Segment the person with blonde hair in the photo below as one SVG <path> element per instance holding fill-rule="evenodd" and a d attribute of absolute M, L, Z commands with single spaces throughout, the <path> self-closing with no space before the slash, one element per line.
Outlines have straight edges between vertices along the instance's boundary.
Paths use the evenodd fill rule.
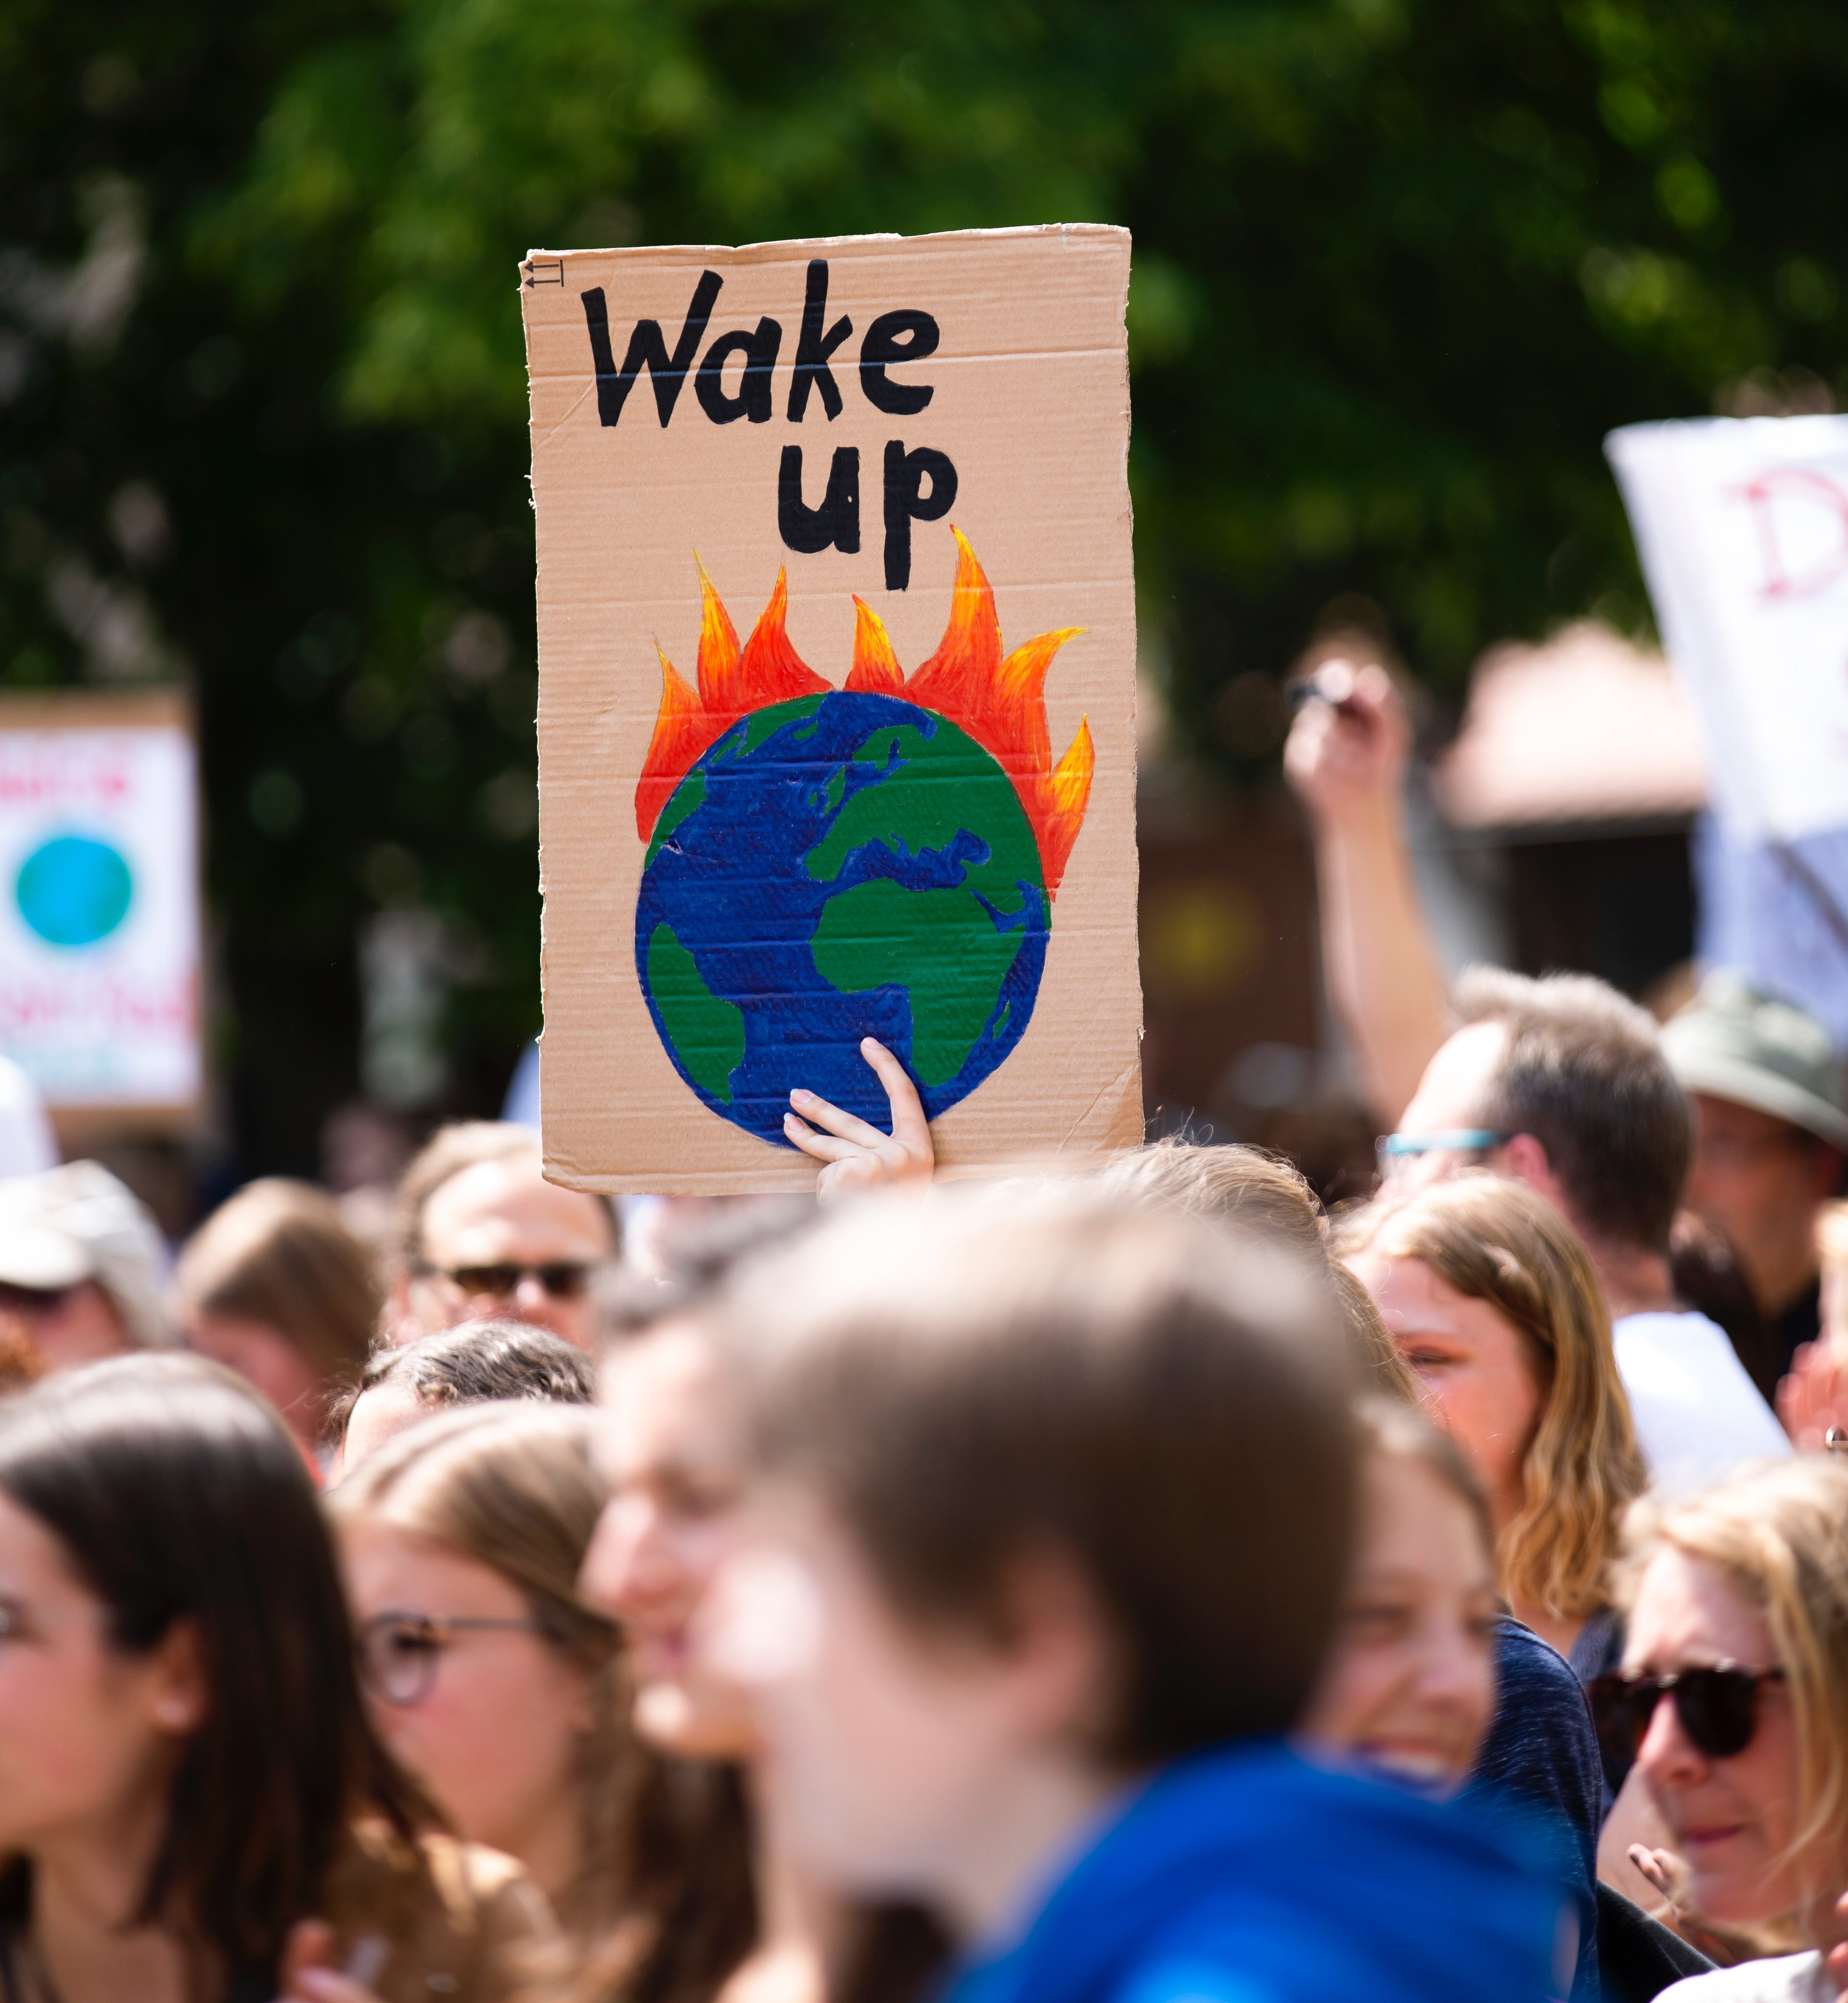
<path fill-rule="evenodd" d="M 467 1407 L 428 1421 L 386 1445 L 330 1497 L 358 1638 L 362 1683 L 379 1736 L 434 1800 L 456 1834 L 513 1856 L 550 1899 L 568 1937 L 581 1944 L 608 1929 L 620 1900 L 620 1835 L 635 1772 L 616 1627 L 578 1597 L 576 1578 L 603 1502 L 603 1485 L 592 1466 L 592 1415 L 583 1407 L 530 1401 Z"/>
<path fill-rule="evenodd" d="M 1615 1641 L 1607 1582 L 1624 1508 L 1645 1487 L 1645 1470 L 1612 1350 L 1610 1318 L 1594 1268 L 1577 1236 L 1557 1210 L 1521 1183 L 1473 1174 L 1427 1187 L 1402 1203 L 1378 1204 L 1346 1222 L 1338 1248 L 1372 1295 L 1405 1362 L 1420 1382 L 1431 1410 L 1469 1459 L 1490 1501 L 1501 1590 L 1516 1617 L 1567 1655 L 1583 1677 L 1602 1669 Z"/>
<path fill-rule="evenodd" d="M 266 1178 L 248 1184 L 219 1207 L 187 1243 L 178 1263 L 174 1288 L 176 1314 L 189 1346 L 239 1374 L 271 1402 L 311 1458 L 324 1447 L 334 1397 L 365 1362 L 383 1299 L 370 1253 L 347 1225 L 334 1200 L 309 1185 L 283 1178 Z"/>
<path fill-rule="evenodd" d="M 1632 1860 L 1665 1892 L 1682 1927 L 1803 1943 L 1803 1950 L 1702 1976 L 1664 1992 L 1680 2003 L 1822 2003 L 1848 1980 L 1848 1468 L 1832 1458 L 1808 1456 L 1765 1466 L 1689 1501 L 1646 1501 L 1631 1515 L 1616 1585 L 1628 1618 L 1623 1671 L 1595 1681 L 1591 1695 L 1610 1778 L 1620 1782 L 1633 1762 L 1670 1839 L 1667 1851 L 1632 1851 Z"/>

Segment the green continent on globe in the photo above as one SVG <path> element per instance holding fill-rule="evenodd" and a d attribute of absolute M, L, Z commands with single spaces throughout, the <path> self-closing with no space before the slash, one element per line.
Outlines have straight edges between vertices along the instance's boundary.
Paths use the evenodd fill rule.
<path fill-rule="evenodd" d="M 723 1103 L 731 1102 L 730 1075 L 743 1058 L 746 1037 L 742 1012 L 735 1005 L 711 994 L 693 956 L 680 942 L 665 921 L 657 924 L 649 938 L 647 962 L 648 986 L 676 1050 L 690 1075 Z"/>
<path fill-rule="evenodd" d="M 851 854 L 867 844 L 964 855 L 954 886 L 917 889 L 882 877 L 859 883 L 827 900 L 812 942 L 815 965 L 826 981 L 844 993 L 896 985 L 908 992 L 913 1024 L 912 1068 L 921 1085 L 939 1085 L 955 1077 L 995 1011 L 1003 983 L 1021 947 L 1029 904 L 1023 883 L 1044 894 L 1038 847 L 1012 782 L 987 751 L 934 711 L 932 734 L 911 725 L 890 726 L 871 734 L 855 753 L 855 763 L 885 769 L 896 750 L 903 762 L 883 783 L 854 792 L 823 840 L 807 854 L 805 868 L 816 881 L 835 881 Z M 987 861 L 967 858 L 971 837 L 987 848 Z"/>

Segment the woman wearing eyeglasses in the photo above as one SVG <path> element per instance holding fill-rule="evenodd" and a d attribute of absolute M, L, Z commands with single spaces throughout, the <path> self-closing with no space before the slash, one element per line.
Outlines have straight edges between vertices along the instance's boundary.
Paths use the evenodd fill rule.
<path fill-rule="evenodd" d="M 354 1673 L 353 1639 L 330 1540 L 299 1450 L 271 1407 L 227 1372 L 198 1358 L 143 1354 L 61 1376 L 0 1407 L 0 1997 L 16 2003 L 267 2003 L 278 1994 L 321 1998 L 351 1974 L 389 2003 L 497 2003 L 521 1980 L 524 1954 L 552 1938 L 543 1903 L 509 1862 L 418 1832 L 428 1811 L 369 1730 Z"/>
<path fill-rule="evenodd" d="M 591 1415 L 582 1408 L 533 1403 L 476 1406 L 427 1421 L 386 1445 L 330 1496 L 359 1639 L 361 1676 L 376 1728 L 399 1760 L 428 1791 L 456 1834 L 515 1858 L 551 1901 L 568 1935 L 581 1942 L 603 1931 L 618 1916 L 620 1831 L 634 1768 L 614 1626 L 578 1599 L 575 1581 L 603 1503 L 591 1465 Z"/>
<path fill-rule="evenodd" d="M 1591 1685 L 1592 1703 L 1610 1778 L 1617 1785 L 1633 1762 L 1672 1840 L 1669 1853 L 1633 1851 L 1633 1860 L 1667 1891 L 1682 1928 L 1804 1949 L 1694 1978 L 1665 1992 L 1679 2003 L 1822 2003 L 1848 1982 L 1848 1917 L 1843 1910 L 1848 1880 L 1848 1467 L 1819 1456 L 1775 1464 L 1679 1505 L 1638 1505 L 1619 1584 L 1629 1614 L 1623 1670 Z"/>

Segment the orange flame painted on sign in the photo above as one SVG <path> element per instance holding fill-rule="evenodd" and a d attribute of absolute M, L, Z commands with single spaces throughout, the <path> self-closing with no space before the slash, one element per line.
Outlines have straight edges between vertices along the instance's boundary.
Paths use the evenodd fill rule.
<path fill-rule="evenodd" d="M 1037 636 L 1004 655 L 993 592 L 966 539 L 953 529 L 959 554 L 950 617 L 938 650 L 907 679 L 878 613 L 858 598 L 847 691 L 896 696 L 945 717 L 983 746 L 1009 775 L 1036 838 L 1049 897 L 1055 894 L 1087 809 L 1095 755 L 1086 718 L 1057 764 L 1053 764 L 1043 690 L 1046 671 L 1059 648 L 1084 628 L 1063 629 Z M 684 775 L 723 732 L 746 713 L 805 695 L 830 693 L 833 687 L 802 662 L 786 634 L 786 574 L 781 571 L 771 598 L 743 647 L 704 568 L 700 570 L 704 603 L 695 688 L 661 654 L 664 687 L 658 721 L 635 795 L 638 830 L 645 842 Z"/>

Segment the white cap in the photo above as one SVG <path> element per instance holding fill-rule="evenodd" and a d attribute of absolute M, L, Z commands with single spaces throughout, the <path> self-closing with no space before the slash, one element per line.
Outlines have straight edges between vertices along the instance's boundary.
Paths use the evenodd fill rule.
<path fill-rule="evenodd" d="M 93 1279 L 110 1296 L 130 1339 L 143 1346 L 168 1346 L 176 1340 L 163 1310 L 161 1287 L 163 1240 L 151 1213 L 117 1177 L 95 1162 L 84 1161 L 0 1182 L 0 1282 L 33 1289 L 53 1291 Z"/>

